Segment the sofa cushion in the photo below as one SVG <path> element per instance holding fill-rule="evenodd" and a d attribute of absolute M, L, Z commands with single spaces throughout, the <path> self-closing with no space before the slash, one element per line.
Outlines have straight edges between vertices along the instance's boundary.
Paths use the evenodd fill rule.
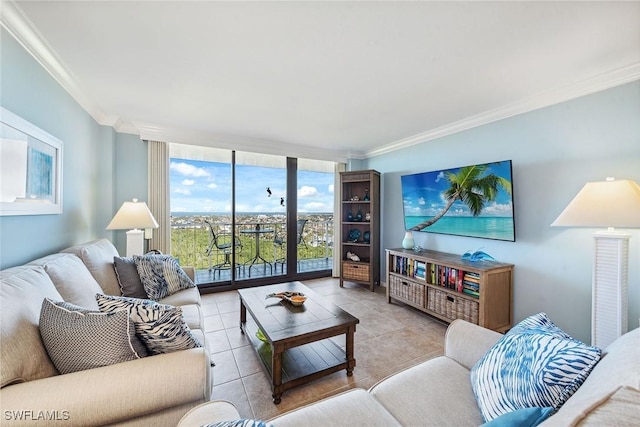
<path fill-rule="evenodd" d="M 181 290 L 195 287 L 195 285 L 188 275 L 184 272 L 175 258 L 169 255 L 146 255 L 142 256 L 134 256 L 133 258 L 139 274 L 140 279 L 149 298 L 156 301 L 165 297 L 176 293 Z"/>
<path fill-rule="evenodd" d="M 203 328 L 203 319 L 200 306 L 195 304 L 188 304 L 186 305 L 179 306 L 182 311 L 182 317 L 185 323 L 192 329 L 198 329 Z M 167 304 L 162 300 L 157 303 L 164 305 L 174 305 L 172 304 Z"/>
<path fill-rule="evenodd" d="M 101 239 L 90 242 L 65 249 L 61 252 L 74 254 L 80 258 L 102 289 L 105 294 L 112 295 L 120 295 L 120 289 L 113 265 L 113 258 L 119 255 L 117 250 L 109 240 L 105 239 Z"/>
<path fill-rule="evenodd" d="M 1 386 L 19 382 L 30 381 L 57 375 L 58 372 L 49 357 L 40 336 L 38 325 L 43 298 L 62 299 L 48 275 L 41 266 L 19 266 L 0 271 L 0 319 L 1 333 L 0 358 Z"/>
<path fill-rule="evenodd" d="M 27 265 L 38 265 L 43 266 L 64 301 L 86 308 L 98 311 L 98 307 L 95 298 L 95 293 L 102 293 L 102 289 L 82 261 L 76 255 L 68 253 L 53 254 L 33 261 Z"/>
<path fill-rule="evenodd" d="M 136 359 L 145 356 L 137 353 L 133 343 L 136 339 L 133 323 L 130 319 L 127 310 L 122 310 L 118 312 L 105 313 L 88 310 L 67 302 L 57 301 L 47 298 L 43 301 L 40 317 L 40 332 L 48 354 L 59 372 L 63 374 L 110 365 Z"/>
<path fill-rule="evenodd" d="M 379 402 L 404 426 L 412 426 L 418 424 L 422 426 L 479 426 L 483 421 L 477 407 L 469 378 L 469 370 L 450 358 L 444 356 L 440 356 L 399 372 L 386 378 L 379 382 L 370 389 L 372 396 Z M 455 410 L 442 410 L 451 406 L 455 401 Z"/>
<path fill-rule="evenodd" d="M 523 320 L 512 329 L 486 353 L 471 370 L 471 381 L 478 405 L 486 422 L 506 413 L 528 407 L 552 407 L 557 410 L 582 384 L 600 358 L 601 350 L 573 339 L 552 323 L 543 312 Z"/>
<path fill-rule="evenodd" d="M 616 340 L 604 349 L 602 357 L 600 361 L 583 384 L 565 404 L 550 418 L 540 426 L 565 426 L 574 424 L 578 420 L 585 416 L 593 409 L 594 402 L 604 401 L 621 386 L 627 386 L 636 389 L 640 389 L 640 328 L 636 328 Z"/>
<path fill-rule="evenodd" d="M 201 298 L 200 293 L 197 287 L 190 287 L 192 288 L 185 289 L 171 295 L 165 297 L 158 300 L 159 303 L 177 306 L 183 306 L 191 304 L 201 305 Z"/>
<path fill-rule="evenodd" d="M 202 345 L 184 321 L 182 317 L 182 310 L 178 307 L 160 304 L 151 300 L 137 299 L 125 297 L 119 297 L 97 294 L 96 296 L 101 312 L 112 312 L 126 309 L 135 325 L 135 331 L 151 353 L 156 354 L 168 353 L 186 349 L 202 347 Z"/>
<path fill-rule="evenodd" d="M 626 386 L 622 386 L 602 400 L 596 401 L 588 413 L 573 422 L 572 425 L 583 427 L 618 426 L 640 426 L 640 391 L 631 387 Z"/>
<path fill-rule="evenodd" d="M 148 296 L 140 279 L 133 257 L 114 257 L 114 267 L 122 296 L 143 299 L 148 299 Z"/>
<path fill-rule="evenodd" d="M 348 391 L 311 404 L 284 414 L 268 421 L 275 426 L 279 427 L 332 426 L 373 426 L 388 427 L 401 425 L 384 407 L 379 404 L 373 396 L 363 389 L 353 389 Z"/>

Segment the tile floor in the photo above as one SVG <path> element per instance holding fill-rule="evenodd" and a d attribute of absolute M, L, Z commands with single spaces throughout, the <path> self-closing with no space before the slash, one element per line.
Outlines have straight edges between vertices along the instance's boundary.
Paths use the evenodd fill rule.
<path fill-rule="evenodd" d="M 202 296 L 207 335 L 214 363 L 212 399 L 222 399 L 230 401 L 234 404 L 243 418 L 267 420 L 289 410 L 356 387 L 367 389 L 390 374 L 442 354 L 446 325 L 410 307 L 398 303 L 386 304 L 385 287 L 377 287 L 375 293 L 362 286 L 348 283 L 341 289 L 337 279 L 328 278 L 302 282 L 315 292 L 324 296 L 359 319 L 355 337 L 355 349 L 356 367 L 352 377 L 347 377 L 344 370 L 285 392 L 279 405 L 272 404 L 270 382 L 254 351 L 239 330 L 239 299 L 236 291 L 208 294 Z M 332 338 L 344 348 L 344 336 Z"/>

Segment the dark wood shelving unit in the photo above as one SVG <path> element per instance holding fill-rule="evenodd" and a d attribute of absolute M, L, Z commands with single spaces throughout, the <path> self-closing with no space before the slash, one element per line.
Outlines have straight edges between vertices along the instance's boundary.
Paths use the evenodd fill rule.
<path fill-rule="evenodd" d="M 371 291 L 380 283 L 380 173 L 374 170 L 341 172 L 340 177 L 342 193 L 340 220 L 341 253 L 342 259 L 340 271 L 340 287 L 346 281 L 368 285 Z M 358 256 L 360 261 L 353 261 L 346 256 L 349 252 Z"/>

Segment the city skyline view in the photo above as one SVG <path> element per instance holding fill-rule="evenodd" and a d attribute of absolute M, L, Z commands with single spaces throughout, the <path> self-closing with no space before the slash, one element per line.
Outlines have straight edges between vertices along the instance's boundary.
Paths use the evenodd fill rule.
<path fill-rule="evenodd" d="M 170 158 L 170 209 L 172 214 L 187 213 L 231 213 L 231 163 L 214 162 L 176 158 Z M 236 213 L 263 213 L 286 214 L 286 168 L 243 165 L 236 164 Z M 299 170 L 297 183 L 298 213 L 325 213 L 333 211 L 334 186 L 334 177 L 333 173 Z"/>

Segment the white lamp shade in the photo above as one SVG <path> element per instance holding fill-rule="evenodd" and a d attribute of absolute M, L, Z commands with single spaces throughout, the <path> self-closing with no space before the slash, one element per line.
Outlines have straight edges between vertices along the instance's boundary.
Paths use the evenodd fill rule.
<path fill-rule="evenodd" d="M 108 230 L 135 229 L 139 229 L 158 228 L 159 226 L 146 204 L 145 202 L 138 202 L 135 198 L 134 201 L 128 201 L 123 203 L 123 204 L 106 229 Z"/>
<path fill-rule="evenodd" d="M 550 226 L 578 227 L 602 227 L 635 228 L 640 227 L 640 187 L 636 182 L 629 180 L 609 180 L 601 182 L 588 182 Z"/>

